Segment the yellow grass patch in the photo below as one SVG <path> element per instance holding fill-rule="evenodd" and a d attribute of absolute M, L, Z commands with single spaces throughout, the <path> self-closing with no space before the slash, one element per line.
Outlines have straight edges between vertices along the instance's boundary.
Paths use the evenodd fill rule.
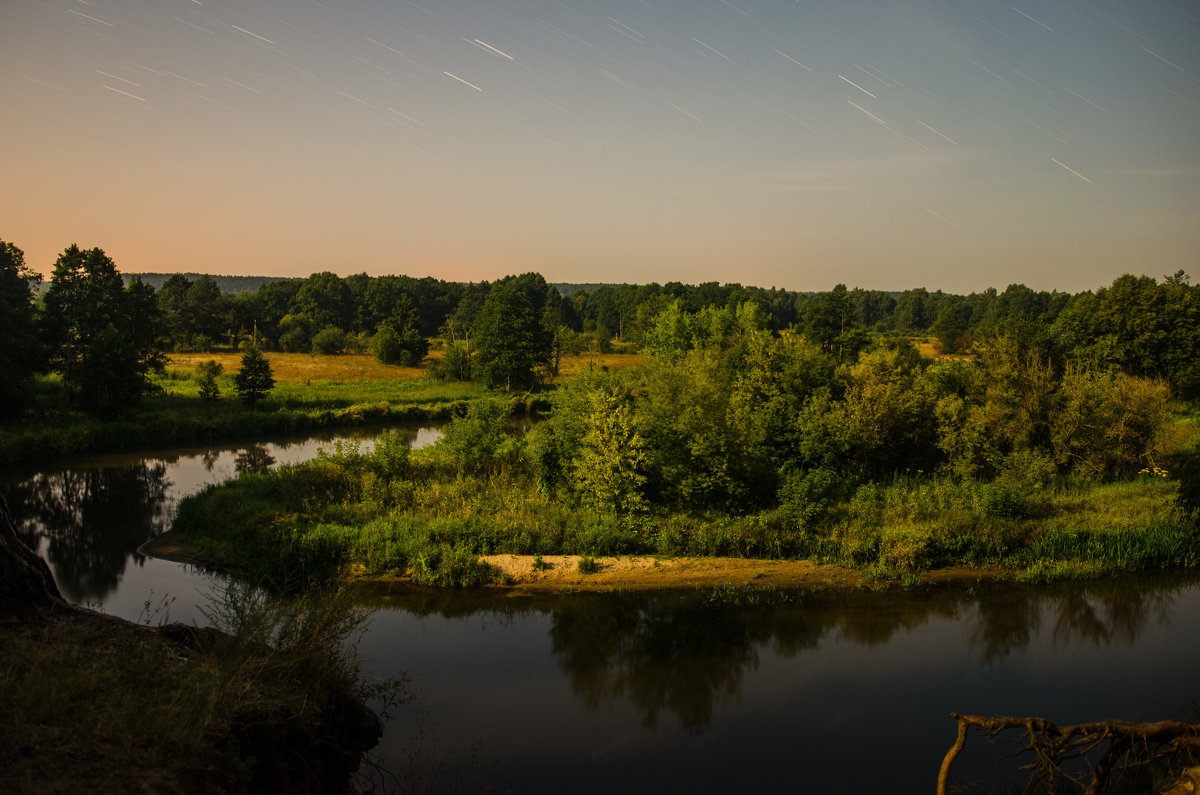
<path fill-rule="evenodd" d="M 642 364 L 646 359 L 642 354 L 630 354 L 622 353 L 600 354 L 583 353 L 579 355 L 565 355 L 560 363 L 560 375 L 570 375 L 587 370 L 591 367 L 608 367 L 611 371 Z"/>
<path fill-rule="evenodd" d="M 285 353 L 265 352 L 275 380 L 280 383 L 299 383 L 325 381 L 348 382 L 407 379 L 421 376 L 424 370 L 414 367 L 398 367 L 381 363 L 369 354 L 348 354 L 329 356 L 300 353 Z M 167 364 L 167 368 L 192 372 L 197 364 L 213 359 L 223 366 L 226 373 L 236 372 L 241 366 L 241 353 L 198 353 L 194 354 L 172 354 Z"/>
<path fill-rule="evenodd" d="M 370 354 L 347 354 L 328 356 L 303 353 L 287 353 L 265 352 L 277 383 L 299 383 L 329 381 L 345 383 L 385 380 L 399 380 L 422 376 L 429 362 L 440 358 L 440 351 L 431 351 L 423 367 L 400 367 L 382 364 Z M 577 356 L 565 355 L 560 364 L 561 375 L 570 375 L 592 367 L 604 366 L 614 370 L 642 363 L 645 358 L 640 354 L 613 353 L 604 355 L 585 353 Z M 214 360 L 223 366 L 226 373 L 236 372 L 241 366 L 241 353 L 177 353 L 171 355 L 167 364 L 167 369 L 192 372 L 199 363 Z"/>
<path fill-rule="evenodd" d="M 939 353 L 935 346 L 936 338 L 930 337 L 925 338 L 911 338 L 920 354 L 926 357 L 941 359 L 948 359 L 968 361 L 974 358 L 972 354 L 968 353 L 950 354 Z"/>

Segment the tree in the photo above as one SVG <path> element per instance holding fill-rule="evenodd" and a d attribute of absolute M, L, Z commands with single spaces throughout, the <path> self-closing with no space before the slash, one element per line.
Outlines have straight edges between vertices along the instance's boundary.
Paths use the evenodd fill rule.
<path fill-rule="evenodd" d="M 806 312 L 805 335 L 812 341 L 840 361 L 853 361 L 866 342 L 862 335 L 854 333 L 858 327 L 857 311 L 853 300 L 844 284 L 838 284 L 831 292 L 818 294 L 810 301 Z"/>
<path fill-rule="evenodd" d="M 29 383 L 38 363 L 38 345 L 31 285 L 39 277 L 25 266 L 23 252 L 13 244 L 0 240 L 0 374 L 0 413 L 8 416 L 26 401 Z"/>
<path fill-rule="evenodd" d="M 480 285 L 468 285 L 453 313 L 448 316 L 441 332 L 450 340 L 443 354 L 439 370 L 443 378 L 448 379 L 452 378 L 463 381 L 470 380 L 472 375 L 471 368 L 472 361 L 471 340 L 475 332 L 486 295 L 486 284 Z"/>
<path fill-rule="evenodd" d="M 345 349 L 347 344 L 347 335 L 339 328 L 332 326 L 326 326 L 314 335 L 312 341 L 312 353 L 327 355 L 334 355 L 342 353 Z"/>
<path fill-rule="evenodd" d="M 427 355 L 429 346 L 427 342 L 412 325 L 406 325 L 399 329 L 392 322 L 383 322 L 372 339 L 372 351 L 376 359 L 385 364 L 403 366 L 415 366 Z"/>
<path fill-rule="evenodd" d="M 195 369 L 198 376 L 199 394 L 204 402 L 210 404 L 214 403 L 220 398 L 220 390 L 215 378 L 223 373 L 223 366 L 214 360 L 210 359 L 197 365 Z"/>
<path fill-rule="evenodd" d="M 211 276 L 203 275 L 191 284 L 184 295 L 182 310 L 185 330 L 187 335 L 186 344 L 192 349 L 204 351 L 210 350 L 215 342 L 222 337 L 226 325 L 225 314 L 225 305 L 219 287 Z"/>
<path fill-rule="evenodd" d="M 678 362 L 691 349 L 693 341 L 693 317 L 683 310 L 681 301 L 675 300 L 668 304 L 655 318 L 645 338 L 644 351 L 650 355 L 671 362 Z"/>
<path fill-rule="evenodd" d="M 960 352 L 967 344 L 967 328 L 956 310 L 950 307 L 947 307 L 940 312 L 929 331 L 936 337 L 941 353 L 947 354 Z"/>
<path fill-rule="evenodd" d="M 615 390 L 597 389 L 589 397 L 587 414 L 584 420 L 586 429 L 574 461 L 572 476 L 573 489 L 584 503 L 600 509 L 626 513 L 636 512 L 644 507 L 643 490 L 646 477 L 643 471 L 646 466 L 645 442 L 634 426 L 633 415 L 627 397 Z"/>
<path fill-rule="evenodd" d="M 192 285 L 191 281 L 181 274 L 172 274 L 157 292 L 157 302 L 163 320 L 164 332 L 167 336 L 170 347 L 175 350 L 186 350 L 190 344 L 190 337 L 187 327 L 187 312 L 185 305 L 187 294 Z"/>
<path fill-rule="evenodd" d="M 344 329 L 353 327 L 353 298 L 350 289 L 342 279 L 332 272 L 313 273 L 303 282 L 292 303 L 291 312 L 305 318 L 310 329 L 322 329 L 330 325 Z"/>
<path fill-rule="evenodd" d="M 488 386 L 510 391 L 514 388 L 532 387 L 536 379 L 535 368 L 549 360 L 550 340 L 541 321 L 525 295 L 507 284 L 497 283 L 489 293 L 480 312 L 476 330 L 476 370 Z"/>
<path fill-rule="evenodd" d="M 551 375 L 557 377 L 559 374 L 562 357 L 570 349 L 573 333 L 569 325 L 569 315 L 570 305 L 560 294 L 557 288 L 549 286 L 546 293 L 542 321 L 550 340 L 550 358 L 549 362 Z"/>
<path fill-rule="evenodd" d="M 1055 321 L 1054 335 L 1074 359 L 1088 362 L 1119 367 L 1129 374 L 1165 378 L 1180 397 L 1193 400 L 1200 398 L 1200 286 L 1188 285 L 1186 274 L 1179 272 L 1159 284 L 1152 277 L 1123 275 L 1106 288 L 1077 296 Z"/>
<path fill-rule="evenodd" d="M 43 341 L 54 365 L 59 369 L 68 388 L 85 408 L 103 414 L 114 414 L 131 407 L 150 386 L 145 374 L 162 366 L 159 312 L 153 289 L 135 279 L 127 290 L 112 260 L 99 248 L 83 251 L 73 244 L 58 258 L 45 299 L 42 320 Z"/>
<path fill-rule="evenodd" d="M 241 368 L 233 377 L 236 391 L 243 402 L 252 407 L 273 388 L 275 383 L 269 362 L 256 346 L 252 346 L 242 355 Z"/>

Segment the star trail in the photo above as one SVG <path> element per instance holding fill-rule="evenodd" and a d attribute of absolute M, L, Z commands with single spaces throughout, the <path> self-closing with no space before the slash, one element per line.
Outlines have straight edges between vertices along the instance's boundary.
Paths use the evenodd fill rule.
<path fill-rule="evenodd" d="M 0 199 L 0 236 L 24 248 L 28 264 L 45 272 L 68 243 L 104 247 L 124 271 L 180 271 L 303 276 L 315 271 L 399 273 L 472 281 L 536 269 L 552 281 L 730 281 L 805 290 L 846 284 L 885 290 L 919 286 L 963 292 L 1022 282 L 1039 289 L 1087 290 L 1124 273 L 1195 272 L 1200 231 L 1200 17 L 1194 4 L 1182 2 L 857 2 L 830 0 L 450 0 L 426 3 L 373 0 L 44 0 L 3 4 L 0 15 L 0 90 L 7 187 Z"/>

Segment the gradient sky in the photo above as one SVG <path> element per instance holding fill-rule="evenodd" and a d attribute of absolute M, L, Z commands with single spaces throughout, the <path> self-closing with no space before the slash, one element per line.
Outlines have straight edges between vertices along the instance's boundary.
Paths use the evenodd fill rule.
<path fill-rule="evenodd" d="M 0 149 L 3 153 L 0 237 L 24 248 L 28 265 L 47 274 L 67 244 L 104 247 L 120 270 L 302 276 L 316 271 L 394 273 L 473 281 L 533 270 L 556 282 L 718 281 L 816 291 L 835 285 L 968 292 L 1020 282 L 1036 289 L 1084 290 L 1106 285 L 1122 273 L 1200 272 L 1200 4 L 1187 1 L 975 0 L 557 0 L 0 0 Z"/>

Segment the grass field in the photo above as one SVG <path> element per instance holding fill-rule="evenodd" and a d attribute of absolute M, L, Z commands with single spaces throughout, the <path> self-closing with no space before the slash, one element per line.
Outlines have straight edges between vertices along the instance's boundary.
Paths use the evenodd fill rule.
<path fill-rule="evenodd" d="M 145 397 L 133 413 L 105 420 L 70 408 L 59 376 L 45 376 L 36 381 L 33 405 L 24 415 L 0 424 L 0 465 L 84 453 L 141 448 L 182 442 L 223 440 L 360 425 L 448 418 L 470 402 L 491 394 L 512 399 L 514 412 L 527 411 L 545 398 L 540 393 L 494 393 L 477 383 L 437 380 L 429 376 L 429 364 L 440 357 L 436 349 L 422 367 L 385 366 L 370 355 L 354 354 L 331 356 L 290 353 L 266 353 L 277 384 L 255 408 L 246 407 L 237 400 L 233 377 L 241 365 L 241 353 L 173 354 L 162 373 L 150 378 L 157 391 Z M 615 353 L 568 356 L 561 363 L 562 376 L 592 367 L 622 368 L 644 361 L 641 355 Z M 221 397 L 212 405 L 201 401 L 197 364 L 213 360 L 224 368 L 217 381 Z"/>
<path fill-rule="evenodd" d="M 373 381 L 399 381 L 422 378 L 426 375 L 428 363 L 440 360 L 440 351 L 432 350 L 424 367 L 401 367 L 382 364 L 369 354 L 348 354 L 328 356 L 299 353 L 265 353 L 271 365 L 277 384 L 300 384 L 309 385 L 319 382 L 349 384 Z M 642 363 L 645 358 L 640 354 L 613 353 L 609 354 L 584 354 L 564 356 L 560 365 L 560 377 L 593 367 L 620 369 Z M 241 353 L 197 353 L 193 354 L 172 354 L 166 366 L 168 373 L 192 374 L 199 363 L 213 360 L 222 366 L 226 375 L 236 372 L 241 362 Z"/>

